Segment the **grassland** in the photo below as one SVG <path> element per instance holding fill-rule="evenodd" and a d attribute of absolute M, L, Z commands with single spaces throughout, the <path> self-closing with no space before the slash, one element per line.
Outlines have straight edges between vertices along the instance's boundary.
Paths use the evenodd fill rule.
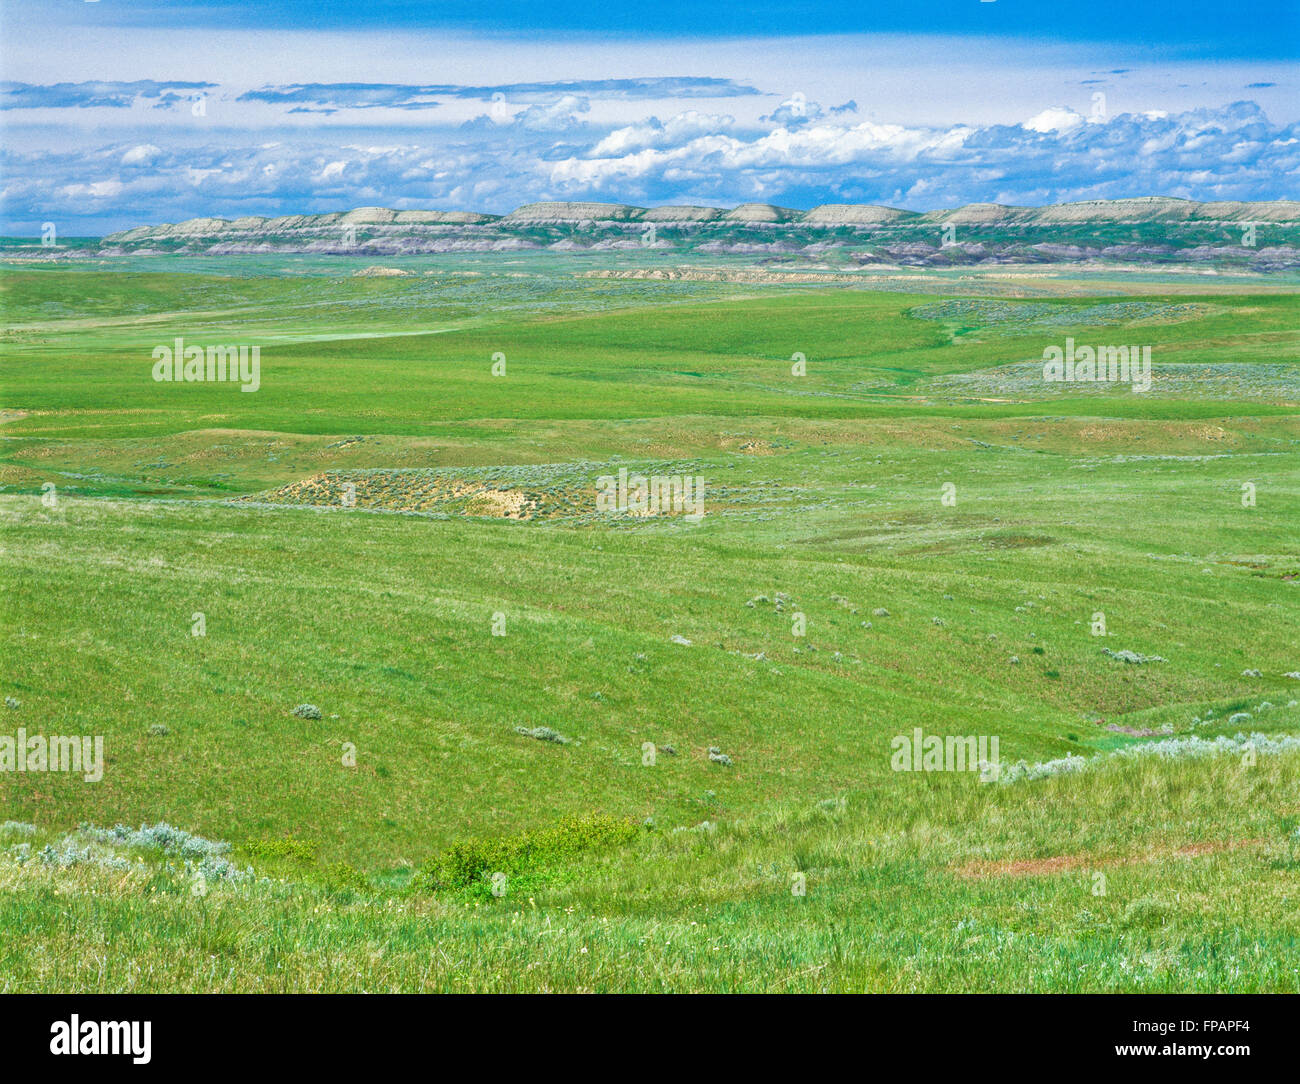
<path fill-rule="evenodd" d="M 525 260 L 425 261 L 412 277 L 356 278 L 326 261 L 231 259 L 226 274 L 179 259 L 90 270 L 18 267 L 5 271 L 0 483 L 5 588 L 0 616 L 6 732 L 103 734 L 105 779 L 0 772 L 0 968 L 0 990 L 85 990 L 1293 990 L 1300 989 L 1300 753 L 1285 744 L 1190 757 L 1191 738 L 1300 734 L 1300 471 L 1300 300 L 1282 278 L 1143 282 L 1131 290 L 1083 275 L 965 280 L 922 274 L 883 290 L 584 278 L 557 256 L 546 266 Z M 936 735 L 997 735 L 1003 763 L 1098 757 L 1082 770 L 988 783 L 972 773 L 891 771 L 890 740 L 917 728 Z M 1029 367 L 1069 335 L 1081 343 L 1149 343 L 1157 379 L 1150 394 L 1074 385 L 1048 395 Z M 705 518 L 609 516 L 595 512 L 597 479 L 621 469 L 706 479 Z M 261 346 L 261 386 L 154 383 L 150 350 L 176 339 Z M 168 823 L 231 845 L 211 852 L 109 844 L 76 826 Z M 429 874 L 447 854 L 478 846 L 517 856 L 498 897 L 489 874 L 451 885 Z M 594 831 L 600 817 L 635 826 L 628 834 Z M 1172 740 L 1165 756 L 1133 756 L 1134 748 Z M 550 728 L 566 741 L 535 740 L 518 729 Z"/>

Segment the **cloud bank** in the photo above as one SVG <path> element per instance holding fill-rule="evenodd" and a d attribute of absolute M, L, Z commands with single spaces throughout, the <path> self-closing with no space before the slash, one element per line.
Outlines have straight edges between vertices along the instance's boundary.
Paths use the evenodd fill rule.
<path fill-rule="evenodd" d="M 4 152 L 4 201 L 9 221 L 27 226 L 55 220 L 65 235 L 202 216 L 270 215 L 345 209 L 365 205 L 505 212 L 524 202 L 550 199 L 731 205 L 752 200 L 805 208 L 823 202 L 883 203 L 921 210 L 979 201 L 1026 205 L 1155 194 L 1201 200 L 1289 198 L 1289 179 L 1300 174 L 1300 124 L 1276 125 L 1252 101 L 1186 111 L 1106 114 L 1103 104 L 1087 115 L 1062 106 L 1048 108 L 1018 124 L 918 126 L 861 119 L 851 110 L 791 98 L 780 102 L 761 124 L 741 123 L 728 113 L 690 109 L 613 126 L 594 121 L 593 84 L 563 91 L 510 89 L 508 107 L 493 109 L 492 87 L 458 88 L 484 101 L 485 110 L 470 122 L 339 143 L 310 130 L 285 132 L 254 142 L 237 132 L 199 131 L 184 142 L 150 137 L 79 149 Z M 57 92 L 64 102 L 120 98 L 161 101 L 166 93 L 196 93 L 204 84 L 85 85 Z M 390 85 L 339 85 L 295 89 L 291 107 L 341 102 L 345 88 L 356 102 L 392 105 L 405 101 Z M 643 86 L 654 81 L 616 81 Z"/>

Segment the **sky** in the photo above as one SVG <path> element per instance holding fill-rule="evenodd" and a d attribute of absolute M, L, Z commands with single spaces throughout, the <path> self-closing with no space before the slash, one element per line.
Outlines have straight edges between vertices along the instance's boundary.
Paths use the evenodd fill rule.
<path fill-rule="evenodd" d="M 539 199 L 729 206 L 754 200 L 803 209 L 827 202 L 879 203 L 922 211 L 980 201 L 1023 205 L 1147 195 L 1252 200 L 1295 198 L 1300 166 L 1300 5 L 1294 1 L 1098 0 L 1071 6 L 1044 0 L 743 0 L 417 2 L 413 0 L 223 0 L 3 0 L 0 35 L 0 233 L 35 237 L 49 221 L 66 237 L 196 217 L 309 213 L 370 206 L 503 212 Z"/>

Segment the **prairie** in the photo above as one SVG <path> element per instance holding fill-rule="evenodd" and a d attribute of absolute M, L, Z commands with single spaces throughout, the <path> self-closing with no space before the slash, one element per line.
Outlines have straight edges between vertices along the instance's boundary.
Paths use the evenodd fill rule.
<path fill-rule="evenodd" d="M 141 258 L 113 268 L 5 268 L 0 427 L 4 732 L 104 735 L 104 781 L 51 772 L 0 772 L 0 925 L 0 990 L 1290 990 L 1300 989 L 1300 749 L 1300 536 L 1300 302 L 1284 275 L 1189 284 L 1185 276 L 1003 278 L 920 273 L 888 288 L 590 278 L 560 258 L 411 260 L 414 276 L 357 277 L 330 260 Z M 1044 348 L 1066 340 L 1152 346 L 1151 393 L 1037 380 Z M 151 349 L 176 340 L 261 347 L 261 387 L 154 382 Z M 997 735 L 1002 766 L 1052 764 L 1020 775 L 891 770 L 891 740 L 919 729 L 936 736 Z M 620 470 L 704 479 L 704 518 L 598 513 L 596 479 Z M 213 843 L 110 838 L 91 829 L 163 823 Z M 448 881 L 448 855 L 462 856 L 471 875 Z"/>

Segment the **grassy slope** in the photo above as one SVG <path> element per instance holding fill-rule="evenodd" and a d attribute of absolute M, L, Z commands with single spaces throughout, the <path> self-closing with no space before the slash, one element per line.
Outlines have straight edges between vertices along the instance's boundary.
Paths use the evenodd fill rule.
<path fill-rule="evenodd" d="M 32 731 L 105 733 L 110 770 L 96 787 L 55 776 L 0 777 L 3 814 L 56 830 L 79 822 L 168 821 L 236 842 L 294 835 L 318 843 L 320 863 L 267 867 L 289 885 L 220 886 L 196 901 L 176 875 L 0 867 L 0 925 L 44 930 L 46 950 L 7 946 L 0 973 L 13 987 L 648 988 L 1295 988 L 1294 761 L 1141 766 L 1012 787 L 888 771 L 889 737 L 906 731 L 1000 734 L 1004 759 L 1043 759 L 1129 741 L 1094 720 L 1188 731 L 1192 716 L 1289 702 L 1300 623 L 1294 600 L 1299 501 L 1294 404 L 1063 397 L 1026 406 L 927 398 L 924 377 L 1038 356 L 1047 341 L 1112 341 L 1104 328 L 965 334 L 905 314 L 919 298 L 848 291 L 776 294 L 647 309 L 639 292 L 602 300 L 617 311 L 486 319 L 444 335 L 298 343 L 264 348 L 262 392 L 148 382 L 148 348 L 175 335 L 215 343 L 304 328 L 421 326 L 453 314 L 402 304 L 411 283 L 239 280 L 240 320 L 184 314 L 220 307 L 229 283 L 157 275 L 136 295 L 105 273 L 39 272 L 10 276 L 8 326 L 46 322 L 6 343 L 3 408 L 32 412 L 4 426 L 5 692 L 24 702 L 12 719 Z M 141 494 L 247 494 L 326 468 L 605 461 L 616 455 L 687 463 L 709 481 L 713 512 L 696 528 L 669 521 L 623 529 L 140 501 Z M 410 867 L 451 842 L 598 809 L 657 823 L 632 849 L 521 883 L 507 898 L 401 895 Z M 1285 360 L 1297 321 L 1291 297 L 1206 298 L 1213 315 L 1124 331 L 1183 361 Z M 1065 856 L 1063 867 L 972 876 L 968 863 Z M 109 967 L 90 978 L 75 938 L 112 937 Z M 1100 644 L 1168 657 L 1169 663 L 1130 668 L 1102 657 Z M 147 328 L 107 324 L 129 297 L 160 318 Z M 561 748 L 514 735 L 516 724 L 552 726 L 577 741 Z M 339 889 L 324 867 L 336 859 L 356 865 L 371 887 Z M 292 308 L 333 288 L 357 300 L 354 306 Z M 639 762 L 645 740 L 678 748 L 649 769 Z M 1267 729 L 1300 729 L 1296 709 L 1276 708 Z M 1091 871 L 1114 866 L 1106 897 L 1093 897 Z M 306 699 L 327 713 L 315 724 L 287 714 Z M 63 494 L 51 510 L 33 498 L 47 479 Z M 861 389 L 884 376 L 911 400 Z M 808 355 L 810 376 L 788 376 L 793 351 Z M 807 614 L 808 637 L 791 636 L 790 609 Z M 506 379 L 487 374 L 495 350 L 510 358 Z M 789 895 L 793 871 L 809 874 L 809 896 Z M 1106 611 L 1110 637 L 1089 635 L 1094 611 Z M 1241 508 L 1241 482 L 1258 485 L 1258 507 Z M 358 745 L 357 769 L 339 763 L 343 741 Z M 207 637 L 189 636 L 192 612 L 206 613 Z M 730 769 L 707 761 L 711 744 L 733 756 Z M 958 485 L 956 508 L 939 503 L 946 481 Z M 489 634 L 494 612 L 506 614 L 508 636 Z M 784 612 L 750 598 L 791 595 Z M 199 914 L 200 944 L 178 949 Z M 708 820 L 715 832 L 669 833 Z M 816 805 L 844 795 L 842 814 Z"/>

